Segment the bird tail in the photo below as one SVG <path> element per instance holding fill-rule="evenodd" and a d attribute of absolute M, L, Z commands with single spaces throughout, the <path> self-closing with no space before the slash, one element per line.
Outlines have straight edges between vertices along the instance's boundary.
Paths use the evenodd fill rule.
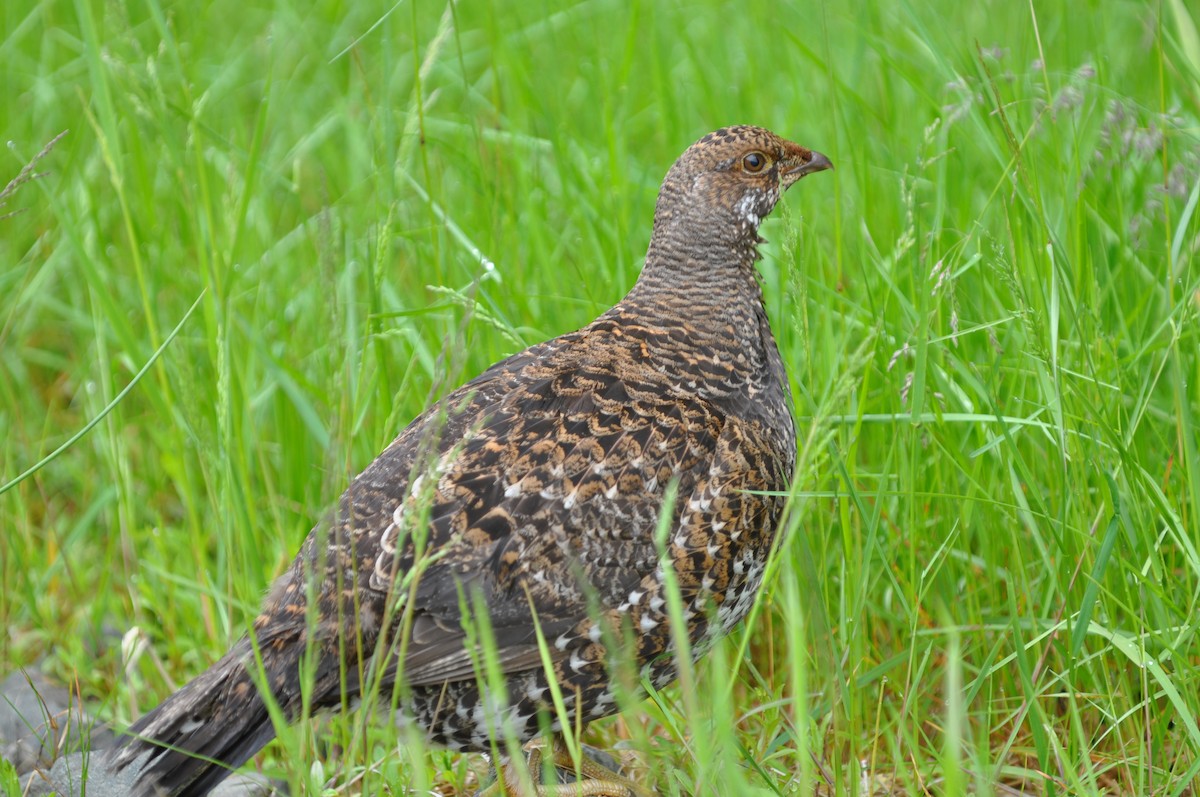
<path fill-rule="evenodd" d="M 113 755 L 112 767 L 118 770 L 137 765 L 135 796 L 199 797 L 208 793 L 215 785 L 248 760 L 275 737 L 275 729 L 262 695 L 247 667 L 258 667 L 248 638 L 243 638 L 219 661 L 132 725 Z M 276 654 L 272 661 L 264 661 L 264 675 L 272 687 L 296 681 L 298 661 L 291 646 L 273 649 Z M 291 708 L 287 694 L 276 694 L 286 714 Z M 278 661 L 286 657 L 295 661 Z"/>

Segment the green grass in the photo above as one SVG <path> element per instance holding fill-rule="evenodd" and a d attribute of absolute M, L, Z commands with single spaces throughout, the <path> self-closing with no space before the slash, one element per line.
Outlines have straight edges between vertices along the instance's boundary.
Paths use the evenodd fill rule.
<path fill-rule="evenodd" d="M 70 131 L 35 167 L 46 174 L 4 197 L 0 232 L 0 450 L 0 673 L 39 663 L 121 723 L 215 660 L 244 629 L 268 583 L 285 568 L 313 521 L 386 443 L 433 398 L 522 346 L 581 326 L 621 296 L 639 272 L 659 179 L 686 144 L 724 123 L 757 122 L 830 155 L 838 170 L 803 181 L 767 224 L 763 277 L 776 335 L 791 372 L 800 429 L 800 476 L 773 575 L 753 617 L 692 674 L 703 701 L 672 686 L 588 732 L 601 747 L 629 739 L 661 794 L 1014 794 L 1190 795 L 1200 764 L 1200 237 L 1200 14 L 1185 1 L 1135 2 L 630 3 L 303 3 L 12 2 L 0 6 L 0 183 L 8 181 L 60 131 Z M 375 712 L 303 723 L 258 761 L 299 788 L 328 781 L 337 794 L 467 789 L 470 761 L 432 750 Z M 43 459 L 91 423 L 95 427 L 48 462 Z"/>

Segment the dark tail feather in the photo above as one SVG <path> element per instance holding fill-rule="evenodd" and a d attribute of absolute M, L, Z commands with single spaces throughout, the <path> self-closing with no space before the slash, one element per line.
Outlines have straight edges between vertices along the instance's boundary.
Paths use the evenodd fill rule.
<path fill-rule="evenodd" d="M 262 696 L 246 668 L 257 666 L 249 641 L 243 638 L 218 662 L 137 721 L 127 731 L 128 736 L 113 752 L 113 769 L 123 769 L 131 765 L 139 766 L 137 797 L 168 795 L 172 797 L 201 797 L 274 738 L 275 730 Z M 282 675 L 286 684 L 298 680 L 297 662 L 266 662 L 266 674 L 273 686 L 278 683 L 275 677 Z M 286 693 L 277 696 L 288 710 Z"/>

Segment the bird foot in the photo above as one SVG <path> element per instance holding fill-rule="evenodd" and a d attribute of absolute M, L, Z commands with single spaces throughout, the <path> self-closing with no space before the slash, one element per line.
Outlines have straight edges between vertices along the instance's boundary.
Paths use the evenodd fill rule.
<path fill-rule="evenodd" d="M 555 737 L 550 749 L 550 760 L 560 777 L 558 784 L 534 784 L 531 792 L 523 786 L 519 769 L 510 762 L 497 769 L 497 780 L 489 787 L 477 793 L 476 797 L 591 797 L 648 797 L 648 793 L 639 785 L 623 777 L 617 772 L 585 755 L 581 759 L 578 770 L 568 749 L 559 737 Z M 525 745 L 527 771 L 536 779 L 541 775 L 543 768 L 544 745 L 539 739 Z M 562 783 L 563 776 L 573 779 Z"/>

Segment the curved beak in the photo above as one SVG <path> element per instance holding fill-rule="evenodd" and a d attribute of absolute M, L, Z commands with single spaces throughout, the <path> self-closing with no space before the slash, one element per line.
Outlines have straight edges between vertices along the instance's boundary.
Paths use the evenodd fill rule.
<path fill-rule="evenodd" d="M 809 158 L 783 170 L 782 175 L 785 188 L 789 187 L 805 175 L 834 168 L 828 157 L 821 153 L 814 151 L 808 151 Z"/>

